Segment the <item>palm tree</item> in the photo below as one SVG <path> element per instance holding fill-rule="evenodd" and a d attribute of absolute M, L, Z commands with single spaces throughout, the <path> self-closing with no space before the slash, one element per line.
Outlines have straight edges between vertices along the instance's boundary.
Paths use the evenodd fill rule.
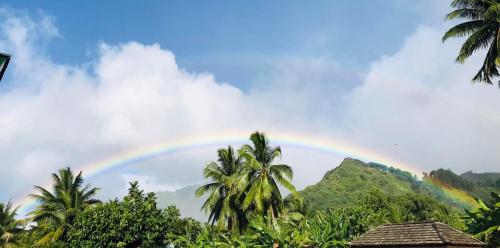
<path fill-rule="evenodd" d="M 257 213 L 265 215 L 271 214 L 271 219 L 274 223 L 275 218 L 279 216 L 283 208 L 283 199 L 278 184 L 282 186 L 286 189 L 295 194 L 296 192 L 295 188 L 291 182 L 293 176 L 293 172 L 290 166 L 283 164 L 273 164 L 274 159 L 281 157 L 281 149 L 279 146 L 275 147 L 271 147 L 267 138 L 262 132 L 255 132 L 250 137 L 251 145 L 243 145 L 239 153 L 245 161 L 245 165 L 248 170 L 249 183 L 244 200 L 243 205 L 246 209 L 252 208 Z"/>
<path fill-rule="evenodd" d="M 461 48 L 456 61 L 462 63 L 475 52 L 481 49 L 488 48 L 483 64 L 478 73 L 474 76 L 473 81 L 481 81 L 492 85 L 492 77 L 500 76 L 497 66 L 500 62 L 498 58 L 500 47 L 500 0 L 453 0 L 451 6 L 456 9 L 447 15 L 447 20 L 461 19 L 465 19 L 466 21 L 456 25 L 447 31 L 442 38 L 443 42 L 452 37 L 467 37 Z"/>
<path fill-rule="evenodd" d="M 241 204 L 240 200 L 242 191 L 245 187 L 247 181 L 242 173 L 243 169 L 241 160 L 237 155 L 232 147 L 229 146 L 225 149 L 218 149 L 218 160 L 209 162 L 205 167 L 204 172 L 205 178 L 210 180 L 210 182 L 200 187 L 196 191 L 196 196 L 200 197 L 209 191 L 210 194 L 202 206 L 202 209 L 210 215 L 208 221 L 213 225 L 216 222 L 221 229 L 227 223 L 228 230 L 234 231 L 238 229 L 241 230 L 247 224 L 245 214 L 240 206 Z"/>
<path fill-rule="evenodd" d="M 16 239 L 16 234 L 22 231 L 21 222 L 16 220 L 15 217 L 18 208 L 12 208 L 12 202 L 10 201 L 6 204 L 0 203 L 0 248 L 17 247 L 18 243 Z"/>
<path fill-rule="evenodd" d="M 73 220 L 80 211 L 93 204 L 100 203 L 100 201 L 93 198 L 100 189 L 98 188 L 93 188 L 88 184 L 82 188 L 83 183 L 82 172 L 80 172 L 75 177 L 69 167 L 58 170 L 58 174 L 52 174 L 53 182 L 53 187 L 52 192 L 39 186 L 34 187 L 40 193 L 29 195 L 37 200 L 40 204 L 34 211 L 30 213 L 32 221 L 36 222 L 41 226 L 47 226 L 46 235 L 39 240 L 37 244 L 41 245 L 59 240 L 65 233 L 68 227 L 72 224 Z"/>

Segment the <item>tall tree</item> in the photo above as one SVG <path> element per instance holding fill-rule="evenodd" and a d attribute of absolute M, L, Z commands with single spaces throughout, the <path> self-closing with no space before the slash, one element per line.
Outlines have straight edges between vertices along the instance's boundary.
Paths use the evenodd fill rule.
<path fill-rule="evenodd" d="M 293 176 L 293 172 L 290 166 L 283 164 L 273 164 L 274 160 L 281 157 L 281 148 L 278 146 L 272 147 L 264 133 L 256 132 L 250 135 L 251 145 L 246 145 L 242 146 L 240 153 L 248 170 L 248 174 L 249 182 L 243 205 L 246 209 L 251 208 L 256 212 L 265 216 L 270 215 L 273 222 L 280 214 L 283 208 L 283 199 L 278 185 L 282 186 L 291 192 L 296 194 L 296 190 L 291 181 Z"/>
<path fill-rule="evenodd" d="M 99 188 L 93 188 L 88 184 L 82 188 L 84 181 L 80 171 L 75 177 L 69 167 L 58 170 L 58 174 L 52 174 L 53 182 L 52 192 L 40 186 L 35 186 L 35 189 L 39 191 L 39 194 L 35 194 L 29 195 L 40 203 L 36 209 L 30 213 L 32 220 L 39 223 L 40 226 L 46 227 L 46 234 L 43 238 L 39 240 L 38 244 L 42 245 L 59 240 L 65 233 L 73 221 L 77 214 L 87 207 L 93 204 L 100 203 L 100 201 L 93 198 L 99 190 Z"/>
<path fill-rule="evenodd" d="M 216 222 L 220 229 L 226 225 L 229 230 L 243 229 L 247 222 L 244 211 L 241 207 L 241 196 L 245 187 L 247 180 L 243 172 L 242 160 L 230 145 L 229 147 L 217 150 L 218 157 L 217 161 L 212 161 L 207 164 L 204 169 L 204 175 L 210 182 L 198 188 L 195 194 L 199 197 L 206 193 L 210 194 L 202 206 L 202 209 L 209 214 L 209 221 L 212 225 Z"/>
<path fill-rule="evenodd" d="M 483 64 L 477 74 L 473 77 L 473 81 L 481 81 L 492 85 L 492 78 L 500 75 L 497 67 L 500 63 L 498 57 L 500 49 L 500 0 L 453 0 L 451 5 L 455 10 L 447 15 L 447 20 L 464 19 L 465 21 L 449 29 L 442 38 L 443 42 L 452 37 L 467 37 L 460 50 L 456 62 L 463 63 L 475 52 L 481 49 L 487 48 L 487 52 L 485 56 Z"/>
<path fill-rule="evenodd" d="M 11 200 L 6 204 L 0 203 L 0 248 L 15 247 L 19 244 L 16 236 L 22 231 L 21 224 L 19 220 L 18 222 L 15 218 L 16 213 L 18 208 L 13 208 Z"/>

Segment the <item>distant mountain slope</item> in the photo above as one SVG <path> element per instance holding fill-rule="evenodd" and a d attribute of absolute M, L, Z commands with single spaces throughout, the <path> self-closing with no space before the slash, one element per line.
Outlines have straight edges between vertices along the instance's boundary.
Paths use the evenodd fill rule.
<path fill-rule="evenodd" d="M 164 208 L 170 205 L 174 205 L 180 210 L 182 217 L 191 217 L 197 220 L 203 221 L 207 221 L 207 216 L 200 210 L 204 200 L 204 197 L 198 198 L 195 195 L 195 191 L 200 186 L 196 185 L 191 186 L 187 186 L 178 190 L 174 191 L 170 191 L 156 192 L 158 205 L 160 208 Z"/>
<path fill-rule="evenodd" d="M 459 176 L 452 171 L 448 169 L 440 169 L 432 171 L 428 174 L 428 177 L 438 181 L 445 186 L 449 186 L 463 190 L 472 196 L 487 201 L 491 200 L 491 196 L 490 192 L 495 192 L 500 193 L 500 186 L 496 184 L 500 177 L 500 173 L 479 173 L 467 172 Z M 500 180 L 498 182 L 500 185 Z"/>
<path fill-rule="evenodd" d="M 460 175 L 460 177 L 469 181 L 476 184 L 486 186 L 491 186 L 495 187 L 500 188 L 500 173 L 475 173 L 471 171 L 469 171 Z"/>
<path fill-rule="evenodd" d="M 474 207 L 475 201 L 471 196 L 488 200 L 490 191 L 500 192 L 498 188 L 481 186 L 475 182 L 495 179 L 500 173 L 476 173 L 468 172 L 458 176 L 449 170 L 439 169 L 431 172 L 423 181 L 418 179 L 411 173 L 376 163 L 367 163 L 347 157 L 338 167 L 327 172 L 320 182 L 309 186 L 300 192 L 305 202 L 311 210 L 318 209 L 325 209 L 331 207 L 348 207 L 354 205 L 373 188 L 376 188 L 386 195 L 394 197 L 411 195 L 429 197 L 449 206 L 460 209 L 467 207 Z M 200 186 L 194 185 L 185 187 L 173 192 L 157 192 L 157 200 L 159 207 L 163 208 L 169 205 L 175 205 L 180 209 L 182 216 L 194 218 L 203 221 L 207 221 L 207 216 L 200 209 L 206 197 L 195 198 L 195 190 Z M 458 196 L 459 200 L 449 195 Z"/>
<path fill-rule="evenodd" d="M 412 183 L 399 179 L 394 175 L 369 166 L 365 162 L 350 158 L 346 158 L 339 166 L 334 169 L 327 172 L 321 181 L 314 185 L 306 187 L 301 193 L 306 203 L 312 209 L 325 209 L 329 207 L 342 207 L 351 206 L 363 196 L 370 189 L 374 187 L 389 195 L 395 196 L 400 195 L 413 193 Z"/>
<path fill-rule="evenodd" d="M 431 180 L 420 180 L 410 173 L 396 168 L 374 163 L 365 163 L 359 160 L 350 158 L 346 158 L 339 166 L 334 169 L 327 172 L 319 183 L 306 187 L 301 193 L 305 202 L 311 210 L 320 209 L 325 209 L 331 207 L 345 207 L 352 206 L 369 193 L 372 188 L 376 188 L 386 195 L 395 198 L 402 196 L 409 197 L 425 197 L 433 199 L 450 207 L 459 209 L 476 207 L 476 202 L 467 191 L 458 188 L 450 187 L 446 187 Z M 466 181 L 457 176 L 459 181 Z"/>

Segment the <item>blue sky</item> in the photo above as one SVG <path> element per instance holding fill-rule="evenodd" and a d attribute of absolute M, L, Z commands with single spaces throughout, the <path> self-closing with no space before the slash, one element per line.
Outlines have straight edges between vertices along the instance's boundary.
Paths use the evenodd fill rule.
<path fill-rule="evenodd" d="M 2 4 L 18 9 L 25 10 L 35 14 L 40 11 L 54 18 L 54 22 L 62 36 L 48 46 L 48 52 L 54 61 L 62 63 L 79 64 L 88 60 L 96 52 L 96 46 L 99 42 L 116 43 L 134 41 L 146 44 L 157 43 L 175 53 L 179 65 L 191 71 L 207 71 L 213 73 L 218 80 L 237 85 L 245 89 L 260 75 L 268 72 L 270 60 L 275 59 L 295 57 L 324 57 L 338 62 L 344 69 L 360 74 L 367 70 L 370 63 L 382 55 L 395 52 L 404 40 L 424 19 L 413 4 L 409 5 L 386 0 L 335 1 L 150 1 L 146 4 L 140 1 L 14 1 L 6 0 Z"/>
<path fill-rule="evenodd" d="M 499 152 L 500 98 L 495 87 L 470 84 L 470 79 L 482 61 L 479 53 L 462 66 L 454 62 L 461 40 L 442 43 L 441 38 L 449 24 L 443 18 L 449 9 L 447 1 L 423 0 L 289 1 L 146 1 L 20 1 L 6 0 L 0 6 L 0 51 L 12 54 L 11 63 L 0 86 L 0 158 L 0 200 L 20 199 L 30 193 L 34 184 L 46 185 L 50 178 L 49 173 L 67 165 L 79 171 L 87 165 L 159 143 L 181 142 L 188 137 L 201 137 L 229 132 L 248 133 L 258 130 L 266 132 L 270 137 L 293 133 L 314 140 L 328 140 L 365 150 L 397 162 L 393 166 L 411 165 L 412 171 L 422 172 L 438 168 L 450 168 L 457 172 L 498 170 Z M 229 145 L 222 143 L 207 147 L 194 145 L 192 149 L 114 168 L 88 179 L 90 183 L 103 188 L 101 198 L 113 198 L 123 193 L 129 180 L 139 180 L 146 191 L 168 190 L 202 182 L 202 165 L 213 159 L 217 147 Z M 346 154 L 321 151 L 284 144 L 283 162 L 291 165 L 295 171 L 294 182 L 299 189 L 316 182 L 329 170 L 339 164 Z"/>

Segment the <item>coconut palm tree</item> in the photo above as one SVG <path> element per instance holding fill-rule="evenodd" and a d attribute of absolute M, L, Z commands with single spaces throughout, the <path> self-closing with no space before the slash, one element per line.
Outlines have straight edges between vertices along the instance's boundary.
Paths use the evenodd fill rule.
<path fill-rule="evenodd" d="M 0 203 L 0 248 L 17 247 L 19 244 L 16 238 L 17 234 L 21 232 L 22 230 L 21 226 L 21 222 L 16 220 L 15 217 L 18 208 L 13 208 L 11 200 L 6 204 Z"/>
<path fill-rule="evenodd" d="M 290 166 L 283 164 L 273 164 L 274 160 L 281 157 L 281 149 L 279 146 L 275 147 L 270 146 L 269 141 L 263 133 L 259 132 L 255 132 L 250 137 L 251 145 L 243 145 L 240 151 L 240 154 L 244 160 L 245 165 L 248 170 L 248 174 L 249 182 L 243 205 L 247 209 L 251 208 L 255 212 L 266 216 L 271 214 L 271 219 L 274 223 L 275 218 L 279 216 L 283 208 L 283 199 L 278 184 L 291 192 L 296 193 L 295 188 L 291 182 L 293 176 L 293 172 Z"/>
<path fill-rule="evenodd" d="M 452 37 L 467 37 L 460 50 L 456 62 L 463 63 L 475 52 L 481 49 L 487 48 L 487 52 L 485 56 L 483 64 L 477 74 L 473 77 L 473 81 L 481 81 L 492 85 L 492 78 L 500 75 L 497 67 L 500 62 L 498 58 L 500 47 L 500 0 L 455 0 L 450 4 L 455 10 L 447 15 L 447 20 L 465 19 L 465 21 L 449 29 L 442 38 L 443 42 Z"/>
<path fill-rule="evenodd" d="M 240 200 L 242 192 L 247 182 L 246 178 L 242 173 L 243 169 L 241 160 L 232 147 L 228 146 L 229 147 L 217 150 L 218 157 L 217 161 L 212 161 L 207 164 L 204 169 L 204 174 L 205 178 L 210 180 L 210 182 L 200 187 L 196 191 L 196 195 L 199 197 L 206 193 L 210 193 L 208 197 L 202 206 L 202 210 L 209 214 L 209 221 L 212 225 L 216 222 L 221 229 L 227 224 L 228 230 L 241 230 L 246 225 L 247 221 L 244 213 L 242 209 Z"/>
<path fill-rule="evenodd" d="M 73 220 L 80 211 L 93 204 L 100 203 L 100 201 L 93 198 L 99 190 L 99 188 L 91 188 L 90 183 L 82 188 L 84 181 L 80 171 L 75 177 L 69 167 L 58 170 L 58 174 L 52 174 L 53 182 L 52 192 L 40 186 L 34 186 L 40 193 L 29 195 L 37 200 L 40 204 L 30 215 L 32 221 L 38 222 L 40 226 L 47 226 L 46 235 L 38 241 L 38 245 L 42 245 L 59 240 L 65 233 L 68 227 L 72 224 Z"/>

